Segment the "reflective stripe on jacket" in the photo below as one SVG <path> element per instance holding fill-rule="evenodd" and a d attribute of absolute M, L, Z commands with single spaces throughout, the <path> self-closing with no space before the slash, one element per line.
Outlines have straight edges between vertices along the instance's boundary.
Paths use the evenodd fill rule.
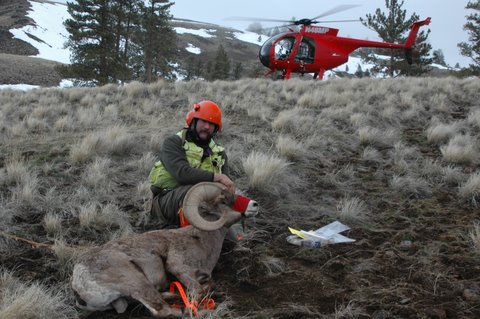
<path fill-rule="evenodd" d="M 183 147 L 187 160 L 191 167 L 214 173 L 221 173 L 223 165 L 225 164 L 225 160 L 222 154 L 224 152 L 224 148 L 216 144 L 212 139 L 209 144 L 212 154 L 202 159 L 204 153 L 203 149 L 192 142 L 186 141 L 184 137 L 184 131 L 181 131 L 176 134 L 183 140 Z M 173 189 L 180 185 L 165 168 L 161 161 L 156 161 L 151 171 L 150 170 L 149 179 L 151 185 L 163 189 Z"/>

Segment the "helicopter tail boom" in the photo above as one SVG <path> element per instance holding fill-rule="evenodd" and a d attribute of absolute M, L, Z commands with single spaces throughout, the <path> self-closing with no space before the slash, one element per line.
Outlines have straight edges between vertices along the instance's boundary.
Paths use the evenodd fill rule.
<path fill-rule="evenodd" d="M 404 45 L 406 49 L 410 49 L 414 44 L 416 39 L 419 28 L 424 25 L 429 25 L 431 20 L 431 18 L 429 17 L 424 20 L 415 22 L 410 26 L 411 30 L 409 35 Z"/>

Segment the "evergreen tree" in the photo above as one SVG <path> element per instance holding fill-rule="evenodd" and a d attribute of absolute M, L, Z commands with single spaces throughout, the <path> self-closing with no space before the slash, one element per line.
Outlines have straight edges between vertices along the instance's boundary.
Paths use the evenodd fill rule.
<path fill-rule="evenodd" d="M 428 65 L 432 62 L 428 55 L 432 47 L 426 42 L 430 29 L 426 32 L 420 31 L 417 36 L 416 46 L 417 50 L 412 58 L 416 64 L 415 66 L 409 66 L 405 60 L 404 53 L 397 49 L 377 49 L 378 54 L 390 56 L 389 60 L 379 58 L 374 55 L 369 55 L 366 60 L 377 65 L 371 70 L 377 73 L 382 72 L 386 69 L 388 75 L 392 76 L 403 75 L 418 75 L 429 71 Z M 419 19 L 418 15 L 413 13 L 411 17 L 406 20 L 406 10 L 401 10 L 405 1 L 391 0 L 385 0 L 385 5 L 387 9 L 387 13 L 382 12 L 380 8 L 376 9 L 375 14 L 367 14 L 366 19 L 360 18 L 362 24 L 376 31 L 380 38 L 386 42 L 398 42 L 403 43 L 406 38 L 404 35 L 409 33 L 411 24 Z"/>
<path fill-rule="evenodd" d="M 119 81 L 124 82 L 132 78 L 134 73 L 135 68 L 132 64 L 132 57 L 136 55 L 138 51 L 133 39 L 134 32 L 139 28 L 139 19 L 138 12 L 141 0 L 118 0 L 112 2 L 112 14 L 115 25 L 114 26 L 115 50 L 118 63 L 120 67 L 118 71 Z"/>
<path fill-rule="evenodd" d="M 461 54 L 471 58 L 473 62 L 470 66 L 472 72 L 477 75 L 480 75 L 480 0 L 474 1 L 469 1 L 465 8 L 468 9 L 474 10 L 475 12 L 466 16 L 468 22 L 464 25 L 464 29 L 469 33 L 469 37 L 468 42 L 462 42 L 458 44 Z"/>
<path fill-rule="evenodd" d="M 203 62 L 199 59 L 191 57 L 186 61 L 185 74 L 185 80 L 192 80 L 197 79 L 205 75 Z"/>
<path fill-rule="evenodd" d="M 241 62 L 237 62 L 239 63 L 236 63 L 234 69 L 233 68 L 233 73 L 232 75 L 234 80 L 237 80 L 241 78 L 242 76 L 243 70 L 243 66 Z"/>
<path fill-rule="evenodd" d="M 358 64 L 357 67 L 357 69 L 355 73 L 354 73 L 356 77 L 361 78 L 363 77 L 363 72 L 362 68 L 360 64 Z"/>
<path fill-rule="evenodd" d="M 445 61 L 445 57 L 442 50 L 440 49 L 436 50 L 434 50 L 432 56 L 432 62 L 443 66 L 447 66 L 446 62 Z"/>
<path fill-rule="evenodd" d="M 75 2 L 67 2 L 67 9 L 71 17 L 65 21 L 66 30 L 68 31 L 69 36 L 66 46 L 71 49 L 72 55 L 71 60 L 72 64 L 66 68 L 69 77 L 73 77 L 79 80 L 84 84 L 102 85 L 116 80 L 116 74 L 115 70 L 119 67 L 117 57 L 115 57 L 115 42 L 111 10 L 111 0 L 78 0 Z"/>
<path fill-rule="evenodd" d="M 148 0 L 145 4 L 141 4 L 140 9 L 142 17 L 141 22 L 141 27 L 138 32 L 135 39 L 143 54 L 143 62 L 144 78 L 146 82 L 151 82 L 160 77 L 170 79 L 174 78 L 172 65 L 174 64 L 176 53 L 176 34 L 170 23 L 171 16 L 169 10 L 174 3 L 170 3 L 169 0 Z"/>
<path fill-rule="evenodd" d="M 227 53 L 224 48 L 222 44 L 218 48 L 213 65 L 213 68 L 209 71 L 211 71 L 211 79 L 209 80 L 225 80 L 229 78 L 230 74 L 230 60 Z"/>

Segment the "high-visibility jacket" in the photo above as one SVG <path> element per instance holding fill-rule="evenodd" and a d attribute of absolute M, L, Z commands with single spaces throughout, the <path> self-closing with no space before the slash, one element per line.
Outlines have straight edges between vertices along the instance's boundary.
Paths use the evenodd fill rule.
<path fill-rule="evenodd" d="M 210 155 L 204 158 L 203 159 L 204 149 L 192 142 L 187 141 L 185 138 L 186 131 L 179 131 L 177 134 L 182 140 L 186 157 L 191 167 L 214 173 L 222 173 L 222 168 L 225 163 L 225 159 L 223 156 L 224 148 L 216 144 L 213 139 L 210 142 L 209 147 L 212 151 Z M 152 186 L 162 189 L 173 189 L 180 185 L 171 175 L 166 169 L 161 161 L 156 161 L 149 175 L 149 180 Z"/>

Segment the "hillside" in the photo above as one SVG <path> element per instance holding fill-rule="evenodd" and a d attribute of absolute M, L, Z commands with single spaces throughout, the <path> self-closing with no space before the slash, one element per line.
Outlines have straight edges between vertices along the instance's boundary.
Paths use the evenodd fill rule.
<path fill-rule="evenodd" d="M 34 21 L 28 16 L 31 6 L 28 0 L 0 0 L 0 55 L 1 63 L 0 84 L 28 84 L 44 86 L 57 86 L 61 79 L 54 69 L 56 62 L 46 63 L 45 59 L 56 59 L 55 50 L 42 60 L 31 57 L 39 54 L 38 46 L 42 46 L 47 50 L 58 45 L 48 41 L 60 42 L 59 46 L 63 45 L 64 40 L 59 37 L 61 30 L 50 30 L 47 26 L 40 24 L 45 22 Z M 177 19 L 172 22 L 173 28 L 180 28 L 184 31 L 178 33 L 178 59 L 180 68 L 184 68 L 188 59 L 195 58 L 205 63 L 213 59 L 220 44 L 223 45 L 233 63 L 240 62 L 246 66 L 258 63 L 258 55 L 259 45 L 244 41 L 240 41 L 237 37 L 242 31 L 225 28 L 217 25 L 201 22 L 181 19 Z M 10 30 L 20 28 L 27 25 L 37 26 L 41 37 L 26 31 L 27 42 L 14 37 Z M 191 46 L 198 48 L 199 53 L 192 53 L 186 49 Z M 60 12 L 63 5 L 57 3 L 53 8 Z M 37 1 L 34 3 L 50 3 L 47 1 Z M 206 35 L 199 35 L 199 31 Z"/>
<path fill-rule="evenodd" d="M 30 312 L 37 318 L 148 318 L 149 312 L 134 302 L 122 316 L 109 311 L 89 313 L 75 308 L 69 283 L 74 260 L 82 250 L 130 233 L 155 229 L 156 222 L 149 214 L 150 194 L 147 176 L 157 156 L 163 137 L 179 131 L 193 102 L 211 98 L 223 107 L 225 122 L 217 142 L 226 146 L 237 187 L 260 203 L 260 217 L 246 222 L 247 236 L 238 247 L 226 244 L 214 273 L 215 292 L 223 293 L 213 318 L 480 318 L 480 231 L 478 212 L 480 188 L 480 82 L 476 79 L 409 79 L 346 79 L 316 82 L 298 80 L 276 81 L 261 79 L 209 83 L 200 81 L 169 83 L 163 81 L 148 85 L 133 83 L 120 87 L 112 85 L 97 88 L 39 89 L 26 92 L 0 90 L 0 272 L 0 318 L 26 318 Z M 287 242 L 288 227 L 306 230 L 316 229 L 337 220 L 352 228 L 343 234 L 356 242 L 313 248 L 298 247 Z"/>

